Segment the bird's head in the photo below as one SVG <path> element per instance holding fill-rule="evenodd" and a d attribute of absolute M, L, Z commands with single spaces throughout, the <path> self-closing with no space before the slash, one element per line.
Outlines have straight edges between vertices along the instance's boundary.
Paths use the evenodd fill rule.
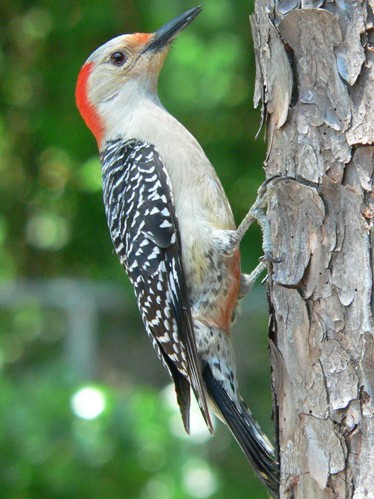
<path fill-rule="evenodd" d="M 157 98 L 157 82 L 159 74 L 171 43 L 174 39 L 201 11 L 201 6 L 189 10 L 166 24 L 154 33 L 136 33 L 119 36 L 109 41 L 94 51 L 87 60 L 80 71 L 76 87 L 76 98 L 77 106 L 84 120 L 100 144 L 105 128 L 104 118 L 106 108 L 112 107 L 118 101 L 119 106 L 126 100 L 138 99 L 143 93 Z"/>

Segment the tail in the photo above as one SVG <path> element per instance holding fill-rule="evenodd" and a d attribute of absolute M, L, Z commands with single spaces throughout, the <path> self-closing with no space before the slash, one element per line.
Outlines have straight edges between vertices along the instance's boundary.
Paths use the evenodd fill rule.
<path fill-rule="evenodd" d="M 242 400 L 239 405 L 232 400 L 228 395 L 221 382 L 215 379 L 208 364 L 206 364 L 203 373 L 203 378 L 205 382 L 207 390 L 222 418 L 231 431 L 236 440 L 252 466 L 259 477 L 272 493 L 277 497 L 279 489 L 279 465 L 275 457 L 275 452 L 272 446 Z"/>

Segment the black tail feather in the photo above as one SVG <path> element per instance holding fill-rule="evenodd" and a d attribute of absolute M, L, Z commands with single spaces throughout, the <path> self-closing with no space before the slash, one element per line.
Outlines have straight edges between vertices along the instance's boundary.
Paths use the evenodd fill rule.
<path fill-rule="evenodd" d="M 275 457 L 275 453 L 270 444 L 246 406 L 244 402 L 240 402 L 240 406 L 231 400 L 223 386 L 219 381 L 215 379 L 210 368 L 207 364 L 203 372 L 203 377 L 209 394 L 226 424 L 229 428 L 247 458 L 259 477 L 268 488 L 274 495 L 278 496 L 279 484 L 279 465 Z"/>
<path fill-rule="evenodd" d="M 177 402 L 179 406 L 184 427 L 187 434 L 191 433 L 190 432 L 190 384 L 188 380 L 181 374 L 172 362 L 167 355 L 164 356 L 165 362 L 169 368 L 173 378 L 177 398 Z"/>

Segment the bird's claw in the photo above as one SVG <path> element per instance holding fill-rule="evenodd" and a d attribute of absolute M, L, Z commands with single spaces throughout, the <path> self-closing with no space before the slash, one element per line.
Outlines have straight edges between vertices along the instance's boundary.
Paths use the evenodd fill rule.
<path fill-rule="evenodd" d="M 266 251 L 264 252 L 263 261 L 264 261 L 272 263 L 281 263 L 284 261 L 284 257 L 274 257 L 272 252 L 270 251 Z"/>
<path fill-rule="evenodd" d="M 267 203 L 268 197 L 267 193 L 268 189 L 273 189 L 278 182 L 283 181 L 291 180 L 295 180 L 293 177 L 285 175 L 275 175 L 265 180 L 261 185 L 258 190 L 258 195 L 260 199 L 264 197 L 265 204 Z"/>

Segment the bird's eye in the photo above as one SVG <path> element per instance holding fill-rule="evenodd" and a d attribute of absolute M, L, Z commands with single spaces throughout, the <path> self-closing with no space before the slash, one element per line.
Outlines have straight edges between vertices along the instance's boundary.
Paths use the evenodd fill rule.
<path fill-rule="evenodd" d="M 110 62 L 114 65 L 119 67 L 123 65 L 126 61 L 127 59 L 126 55 L 122 52 L 121 51 L 117 51 L 117 52 L 112 53 L 110 57 Z"/>

